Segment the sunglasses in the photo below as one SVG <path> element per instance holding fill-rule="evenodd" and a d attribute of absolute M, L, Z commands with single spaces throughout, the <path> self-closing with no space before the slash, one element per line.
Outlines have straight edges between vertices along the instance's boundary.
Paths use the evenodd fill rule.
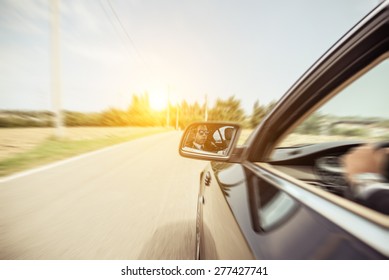
<path fill-rule="evenodd" d="M 207 135 L 209 134 L 209 131 L 203 130 L 198 130 L 198 134 L 199 132 L 200 136 Z"/>

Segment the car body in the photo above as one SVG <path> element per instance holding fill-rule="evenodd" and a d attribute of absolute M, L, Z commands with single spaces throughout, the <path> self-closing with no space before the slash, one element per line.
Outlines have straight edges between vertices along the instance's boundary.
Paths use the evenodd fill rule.
<path fill-rule="evenodd" d="M 234 140 L 228 153 L 223 155 L 182 150 L 189 130 L 184 134 L 179 151 L 182 156 L 197 159 L 212 161 L 201 173 L 197 212 L 196 237 L 196 259 L 387 259 L 389 255 L 389 217 L 387 213 L 382 213 L 347 197 L 347 183 L 339 169 L 339 158 L 353 148 L 365 142 L 356 138 L 348 138 L 341 141 L 322 141 L 316 144 L 280 146 L 281 141 L 304 122 L 325 103 L 334 98 L 348 86 L 376 66 L 388 63 L 389 53 L 389 1 L 384 1 L 342 38 L 305 73 L 280 100 L 275 107 L 255 129 L 243 146 L 237 146 L 238 127 L 234 127 L 236 131 Z M 379 75 L 385 83 L 389 75 L 386 69 L 379 66 L 382 70 Z M 358 120 L 353 123 L 343 120 L 342 125 L 347 126 L 368 124 Z M 331 123 L 331 130 L 340 125 L 338 121 Z M 382 190 L 380 197 L 389 195 L 388 191 Z M 388 99 L 379 101 L 388 105 Z M 230 125 L 221 122 L 220 127 Z M 389 93 L 389 88 L 386 83 L 386 92 Z"/>

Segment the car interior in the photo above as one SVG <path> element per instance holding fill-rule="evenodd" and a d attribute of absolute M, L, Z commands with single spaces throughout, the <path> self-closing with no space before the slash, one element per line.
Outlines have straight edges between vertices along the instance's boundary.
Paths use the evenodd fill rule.
<path fill-rule="evenodd" d="M 346 179 L 342 165 L 342 157 L 351 149 L 366 143 L 377 146 L 389 147 L 389 116 L 386 109 L 388 84 L 385 74 L 389 73 L 389 60 L 387 56 L 378 63 L 369 66 L 363 75 L 359 75 L 352 83 L 342 87 L 331 99 L 303 120 L 291 132 L 287 133 L 283 139 L 274 150 L 268 162 L 276 169 L 314 187 L 318 188 L 363 205 L 380 213 L 389 214 L 389 184 L 376 184 L 371 188 L 360 188 L 357 196 L 351 194 L 349 184 Z"/>

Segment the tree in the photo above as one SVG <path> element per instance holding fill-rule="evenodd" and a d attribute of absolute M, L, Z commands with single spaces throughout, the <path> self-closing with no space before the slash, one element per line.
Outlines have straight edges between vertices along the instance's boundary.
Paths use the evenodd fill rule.
<path fill-rule="evenodd" d="M 258 99 L 254 104 L 253 108 L 253 112 L 250 119 L 250 124 L 251 128 L 255 128 L 262 120 L 264 117 L 266 113 L 266 109 L 264 106 L 260 105 Z"/>
<path fill-rule="evenodd" d="M 189 104 L 185 101 L 182 101 L 182 102 L 178 110 L 179 110 L 179 128 L 183 128 L 187 127 L 190 123 L 198 121 L 203 121 L 204 119 L 204 108 L 201 106 L 196 102 L 193 104 Z M 172 118 L 172 125 L 174 124 L 175 126 L 175 110 L 171 110 L 173 111 Z"/>
<path fill-rule="evenodd" d="M 295 132 L 301 134 L 309 134 L 318 135 L 320 134 L 322 118 L 322 117 L 323 116 L 316 112 L 306 119 L 296 128 Z"/>
<path fill-rule="evenodd" d="M 215 106 L 210 110 L 209 111 L 209 120 L 212 121 L 226 121 L 241 122 L 245 119 L 244 111 L 241 107 L 241 101 L 234 98 L 236 97 L 232 96 L 227 99 L 228 100 L 217 99 Z"/>
<path fill-rule="evenodd" d="M 152 111 L 150 107 L 149 97 L 147 92 L 142 95 L 138 96 L 133 94 L 131 103 L 127 111 L 128 123 L 129 125 L 140 126 L 153 126 L 160 125 L 160 122 L 158 118 Z"/>
<path fill-rule="evenodd" d="M 128 121 L 127 119 L 126 112 L 123 111 L 118 109 L 112 108 L 110 108 L 102 113 L 102 124 L 106 126 L 124 126 L 128 125 Z"/>
<path fill-rule="evenodd" d="M 259 100 L 257 100 L 254 104 L 253 108 L 253 112 L 250 119 L 250 124 L 251 128 L 255 128 L 264 118 L 271 110 L 275 107 L 276 103 L 275 101 L 270 102 L 268 105 L 260 105 Z"/>

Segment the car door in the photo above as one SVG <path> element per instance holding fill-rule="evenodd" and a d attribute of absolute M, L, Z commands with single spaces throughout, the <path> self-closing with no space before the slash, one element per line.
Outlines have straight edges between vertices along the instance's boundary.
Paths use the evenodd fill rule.
<path fill-rule="evenodd" d="M 197 224 L 201 240 L 198 240 L 201 245 L 200 249 L 200 259 L 253 259 L 254 255 L 249 247 L 237 221 L 239 213 L 243 213 L 244 220 L 250 219 L 250 214 L 248 210 L 247 198 L 245 184 L 245 177 L 242 166 L 238 164 L 230 164 L 214 162 L 206 168 L 202 174 L 200 183 L 201 187 L 199 198 Z M 233 211 L 230 207 L 234 207 Z"/>
<path fill-rule="evenodd" d="M 388 93 L 389 87 L 387 79 L 389 71 L 388 4 L 378 8 L 343 38 L 326 54 L 294 85 L 260 126 L 248 142 L 249 148 L 245 150 L 245 158 L 244 167 L 253 174 L 248 187 L 252 189 L 250 200 L 251 205 L 252 229 L 243 226 L 242 230 L 257 258 L 278 259 L 344 259 L 389 258 L 389 217 L 358 204 L 337 193 L 332 192 L 314 184 L 322 181 L 316 172 L 317 160 L 331 157 L 339 157 L 359 142 L 349 137 L 350 131 L 357 132 L 350 124 L 368 125 L 368 120 L 375 120 L 385 132 L 387 116 Z M 292 144 L 281 144 L 291 136 L 296 136 L 303 125 L 308 126 L 310 119 L 323 108 L 340 115 L 353 106 L 357 115 L 352 122 L 344 117 L 336 120 L 326 115 L 323 123 L 316 119 L 313 123 L 319 126 L 317 133 L 319 144 L 312 145 L 317 139 L 303 134 L 300 142 Z M 339 120 L 348 125 L 347 141 L 334 143 L 332 138 L 326 138 L 328 131 L 334 131 L 334 123 L 339 124 Z M 381 137 L 373 134 L 368 140 L 388 140 L 389 134 L 382 133 Z M 364 113 L 378 114 L 376 119 Z M 372 132 L 373 127 L 366 127 L 367 132 Z M 338 180 L 333 185 L 340 185 Z"/>
<path fill-rule="evenodd" d="M 317 160 L 332 156 L 339 157 L 353 147 L 361 142 L 348 139 L 344 142 L 323 141 L 316 145 L 311 145 L 311 138 L 303 137 L 310 142 L 281 146 L 283 140 L 295 135 L 300 125 L 311 124 L 311 119 L 326 102 L 334 99 L 341 93 L 371 70 L 382 78 L 383 85 L 370 84 L 371 88 L 387 90 L 387 63 L 389 55 L 388 22 L 388 4 L 385 2 L 359 23 L 312 66 L 292 87 L 250 137 L 243 149 L 237 150 L 232 161 L 237 164 L 214 162 L 204 172 L 201 178 L 200 207 L 201 225 L 200 229 L 202 258 L 235 259 L 239 258 L 282 259 L 380 259 L 389 257 L 389 217 L 348 199 L 340 194 L 328 189 L 316 186 L 322 182 L 315 171 Z M 349 106 L 355 99 L 351 96 L 342 106 Z M 380 106 L 389 104 L 386 99 L 379 100 Z M 366 102 L 375 95 L 368 92 Z M 331 185 L 340 186 L 339 180 Z M 388 94 L 380 95 L 385 98 Z M 319 134 L 325 130 L 319 130 Z M 337 188 L 337 192 L 343 189 Z"/>
<path fill-rule="evenodd" d="M 251 186 L 253 199 L 251 201 L 254 210 L 252 214 L 254 223 L 251 228 L 243 228 L 246 237 L 257 258 L 273 259 L 385 259 L 386 244 L 388 232 L 377 225 L 334 203 L 331 198 L 322 196 L 308 187 L 304 189 L 304 184 L 288 175 L 278 171 L 268 164 L 248 164 L 247 168 L 253 172 L 253 182 Z M 380 242 L 370 243 L 373 239 Z"/>

